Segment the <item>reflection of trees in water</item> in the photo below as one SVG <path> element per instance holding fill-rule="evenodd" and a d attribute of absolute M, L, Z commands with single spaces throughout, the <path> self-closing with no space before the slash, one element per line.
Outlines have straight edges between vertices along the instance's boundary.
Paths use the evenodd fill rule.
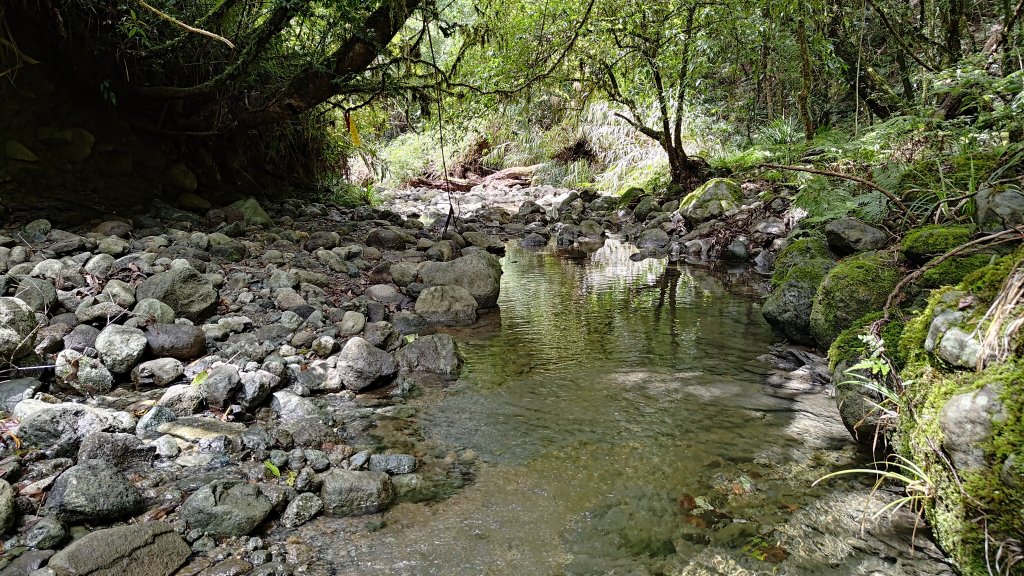
<path fill-rule="evenodd" d="M 744 277 L 676 264 L 663 259 L 629 260 L 636 249 L 612 240 L 585 261 L 563 259 L 548 253 L 535 253 L 511 247 L 505 263 L 500 315 L 500 331 L 487 330 L 487 337 L 470 339 L 480 343 L 487 339 L 491 344 L 476 348 L 488 357 L 469 364 L 487 368 L 477 371 L 476 377 L 498 387 L 509 379 L 521 378 L 525 372 L 586 372 L 596 365 L 648 363 L 660 357 L 679 365 L 708 362 L 710 357 L 721 359 L 717 351 L 734 349 L 751 338 L 767 340 L 769 335 Z"/>

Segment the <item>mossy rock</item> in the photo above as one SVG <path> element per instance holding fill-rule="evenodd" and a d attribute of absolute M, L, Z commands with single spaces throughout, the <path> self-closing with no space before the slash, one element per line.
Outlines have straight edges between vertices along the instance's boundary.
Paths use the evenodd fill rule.
<path fill-rule="evenodd" d="M 827 274 L 835 265 L 834 260 L 823 258 L 797 261 L 784 270 L 785 274 L 779 274 L 777 269 L 773 282 L 773 289 L 766 299 L 762 308 L 762 314 L 771 325 L 781 332 L 791 341 L 802 344 L 814 344 L 810 331 L 810 319 L 814 300 L 819 286 Z"/>
<path fill-rule="evenodd" d="M 950 258 L 927 270 L 923 274 L 916 284 L 923 288 L 938 288 L 944 286 L 956 285 L 963 281 L 969 274 L 992 263 L 995 254 L 989 253 L 980 253 L 967 256 Z"/>
<path fill-rule="evenodd" d="M 848 372 L 850 368 L 874 352 L 864 339 L 872 325 L 882 317 L 882 312 L 875 312 L 860 318 L 852 327 L 845 330 L 836 338 L 828 352 L 829 367 L 833 374 L 836 404 L 842 421 L 855 440 L 868 448 L 879 448 L 888 444 L 888 430 L 879 427 L 882 423 L 878 407 L 884 400 L 878 392 L 861 385 L 861 380 Z M 898 342 L 904 325 L 893 319 L 882 328 L 881 336 L 886 355 L 897 367 L 902 364 L 898 354 Z M 857 371 L 861 377 L 869 377 L 868 371 Z"/>
<path fill-rule="evenodd" d="M 811 336 L 820 348 L 827 349 L 842 331 L 852 326 L 859 319 L 868 314 L 882 309 L 889 294 L 900 280 L 901 272 L 893 254 L 886 252 L 868 252 L 849 258 L 841 262 L 827 274 L 819 287 L 815 297 L 810 318 Z"/>
<path fill-rule="evenodd" d="M 958 288 L 970 292 L 984 302 L 990 302 L 998 293 L 1006 278 L 1015 267 L 1024 261 L 1024 246 L 1017 249 L 1012 253 L 997 259 L 986 266 L 978 269 L 966 275 L 960 284 Z"/>
<path fill-rule="evenodd" d="M 742 201 L 742 191 L 739 184 L 729 179 L 723 178 L 716 178 L 709 181 L 683 198 L 680 203 L 679 210 L 680 214 L 692 223 L 699 223 L 722 216 L 731 209 L 739 207 Z"/>
<path fill-rule="evenodd" d="M 1024 363 L 1018 358 L 1008 363 L 990 367 L 980 374 L 970 371 L 947 373 L 920 363 L 903 371 L 902 376 L 910 385 L 904 397 L 904 414 L 915 414 L 914 418 L 903 418 L 898 438 L 902 453 L 921 468 L 934 488 L 935 496 L 927 502 L 926 514 L 937 542 L 952 558 L 960 574 L 967 576 L 988 576 L 987 564 L 991 563 L 1001 544 L 1024 533 L 1024 442 Z M 978 443 L 984 456 L 980 467 L 952 470 L 949 456 L 937 450 L 947 442 L 942 423 L 943 411 L 953 398 L 978 392 L 997 393 L 1000 416 L 992 419 L 985 440 Z M 986 563 L 986 531 L 990 553 Z"/>
<path fill-rule="evenodd" d="M 901 244 L 901 251 L 908 260 L 917 264 L 921 264 L 936 256 L 943 254 L 971 240 L 974 230 L 973 226 L 961 225 L 954 226 L 938 225 L 928 225 L 908 231 Z"/>
<path fill-rule="evenodd" d="M 623 192 L 620 196 L 618 202 L 619 207 L 624 208 L 633 209 L 640 201 L 644 197 L 650 194 L 642 188 L 636 187 L 630 187 Z"/>
<path fill-rule="evenodd" d="M 772 280 L 772 286 L 781 285 L 788 275 L 791 269 L 796 266 L 808 261 L 821 259 L 834 261 L 835 257 L 829 249 L 823 236 L 816 234 L 796 239 L 791 242 L 777 255 Z"/>

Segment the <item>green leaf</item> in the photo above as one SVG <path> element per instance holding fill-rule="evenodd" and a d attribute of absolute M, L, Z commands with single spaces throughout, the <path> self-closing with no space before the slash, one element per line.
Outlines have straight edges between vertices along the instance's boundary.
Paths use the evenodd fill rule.
<path fill-rule="evenodd" d="M 195 387 L 201 386 L 206 380 L 209 376 L 209 370 L 203 370 L 197 374 L 193 379 L 191 384 Z"/>
<path fill-rule="evenodd" d="M 265 460 L 263 463 L 266 470 L 270 472 L 274 476 L 279 478 L 281 475 L 280 469 L 269 460 Z"/>

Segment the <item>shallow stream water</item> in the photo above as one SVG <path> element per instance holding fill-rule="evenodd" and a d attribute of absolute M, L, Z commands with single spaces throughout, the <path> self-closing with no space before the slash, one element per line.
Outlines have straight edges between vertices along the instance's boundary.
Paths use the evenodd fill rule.
<path fill-rule="evenodd" d="M 820 475 L 865 461 L 839 422 L 832 399 L 823 391 L 784 386 L 785 376 L 759 359 L 777 339 L 760 315 L 757 283 L 743 273 L 715 272 L 659 260 L 631 261 L 632 247 L 613 241 L 583 260 L 508 247 L 499 309 L 473 327 L 453 331 L 467 360 L 461 380 L 443 389 L 428 390 L 409 405 L 417 411 L 414 423 L 378 432 L 475 461 L 472 481 L 445 500 L 429 504 L 400 504 L 374 519 L 319 520 L 303 531 L 316 565 L 331 574 L 517 575 L 776 574 L 950 574 L 923 530 L 913 537 L 913 514 L 871 519 L 866 515 L 894 496 L 886 491 L 870 492 L 870 483 L 857 479 L 810 486 Z"/>

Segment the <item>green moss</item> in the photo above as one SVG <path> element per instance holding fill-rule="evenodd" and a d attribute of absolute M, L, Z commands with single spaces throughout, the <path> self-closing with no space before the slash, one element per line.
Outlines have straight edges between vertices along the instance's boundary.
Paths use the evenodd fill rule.
<path fill-rule="evenodd" d="M 874 312 L 857 320 L 853 326 L 840 333 L 829 349 L 828 353 L 829 367 L 830 371 L 834 371 L 839 363 L 845 361 L 849 363 L 863 357 L 870 352 L 860 337 L 867 334 L 870 327 L 884 315 L 880 312 Z M 899 351 L 899 343 L 904 327 L 904 323 L 896 319 L 890 319 L 882 329 L 881 335 L 886 354 L 898 370 L 903 364 L 903 359 Z"/>
<path fill-rule="evenodd" d="M 989 302 L 994 299 L 1006 278 L 1013 269 L 1024 260 L 1024 247 L 1020 247 L 1012 253 L 997 259 L 989 265 L 974 271 L 966 276 L 960 285 L 961 289 L 969 291 L 985 302 Z"/>
<path fill-rule="evenodd" d="M 706 195 L 710 201 L 712 199 L 722 203 L 723 211 L 739 204 L 742 199 L 742 191 L 739 185 L 732 180 L 725 178 L 715 178 L 710 180 L 692 192 L 686 195 L 680 202 L 680 211 L 693 206 Z"/>
<path fill-rule="evenodd" d="M 829 249 L 823 235 L 818 234 L 794 240 L 780 251 L 776 259 L 772 280 L 773 287 L 783 284 L 792 270 L 810 261 L 817 260 L 825 260 L 834 261 L 834 256 Z M 820 282 L 822 278 L 818 278 L 814 283 Z"/>
<path fill-rule="evenodd" d="M 926 362 L 927 353 L 924 349 L 924 344 L 937 306 L 941 304 L 943 296 L 954 288 L 947 287 L 932 292 L 928 300 L 928 304 L 925 309 L 917 313 L 907 322 L 898 343 L 899 355 L 907 362 Z"/>
<path fill-rule="evenodd" d="M 982 253 L 958 258 L 951 258 L 924 272 L 918 282 L 919 286 L 925 288 L 935 288 L 959 284 L 969 274 L 990 264 L 993 258 L 993 254 Z"/>
<path fill-rule="evenodd" d="M 984 554 L 986 523 L 993 555 L 1000 542 L 1008 538 L 1019 538 L 1024 532 L 1024 469 L 1018 461 L 1024 454 L 1024 363 L 1017 361 L 994 366 L 979 374 L 972 372 L 944 372 L 921 361 L 904 370 L 902 376 L 909 385 L 905 393 L 902 414 L 914 416 L 902 418 L 899 439 L 900 450 L 923 469 L 935 487 L 935 497 L 927 509 L 927 516 L 938 542 L 954 560 L 961 573 L 970 576 L 987 576 Z M 982 388 L 991 384 L 1001 385 L 1000 398 L 1006 417 L 994 422 L 991 437 L 983 445 L 988 464 L 979 471 L 960 471 L 959 480 L 950 469 L 947 459 L 940 450 L 944 437 L 938 422 L 942 409 L 953 396 Z"/>
<path fill-rule="evenodd" d="M 905 257 L 914 262 L 921 263 L 931 258 L 945 253 L 969 241 L 974 231 L 973 227 L 965 225 L 954 226 L 938 225 L 928 225 L 909 231 L 901 242 L 901 250 Z"/>
<path fill-rule="evenodd" d="M 824 348 L 830 346 L 839 334 L 867 314 L 881 310 L 889 294 L 895 287 L 901 277 L 901 272 L 893 254 L 886 252 L 875 252 L 861 254 L 842 261 L 826 275 L 816 294 L 810 319 L 811 333 L 818 345 Z"/>

